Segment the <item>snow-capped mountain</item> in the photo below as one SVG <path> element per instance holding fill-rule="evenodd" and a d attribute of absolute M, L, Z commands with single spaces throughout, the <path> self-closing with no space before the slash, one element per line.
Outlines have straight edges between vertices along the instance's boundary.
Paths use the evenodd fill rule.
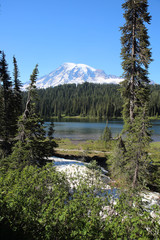
<path fill-rule="evenodd" d="M 37 88 L 43 88 L 54 87 L 59 85 L 68 84 L 73 84 L 71 83 L 77 84 L 81 84 L 85 82 L 88 82 L 102 84 L 106 83 L 107 84 L 113 83 L 114 84 L 119 84 L 123 79 L 119 77 L 112 75 L 107 75 L 104 71 L 95 69 L 91 67 L 84 64 L 66 63 L 65 63 L 59 67 L 54 71 L 38 79 L 36 83 Z M 28 86 L 28 82 L 27 84 L 24 84 L 23 89 L 24 89 Z"/>

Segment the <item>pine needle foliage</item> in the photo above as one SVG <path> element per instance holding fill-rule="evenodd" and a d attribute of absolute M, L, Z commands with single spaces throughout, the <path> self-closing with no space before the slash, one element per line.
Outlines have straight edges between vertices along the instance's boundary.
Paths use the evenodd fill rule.
<path fill-rule="evenodd" d="M 110 141 L 112 137 L 111 129 L 108 127 L 108 122 L 107 120 L 105 128 L 102 135 L 101 139 L 106 142 Z"/>
<path fill-rule="evenodd" d="M 152 61 L 151 56 L 151 52 L 147 27 L 146 24 L 150 24 L 151 17 L 147 10 L 148 10 L 148 0 L 125 0 L 125 3 L 121 5 L 124 11 L 125 24 L 121 28 L 122 36 L 121 38 L 122 48 L 121 52 L 123 73 L 124 80 L 121 85 L 121 92 L 124 104 L 123 107 L 123 112 L 124 126 L 123 133 L 125 133 L 125 152 L 122 153 L 123 158 L 118 160 L 124 163 L 123 164 L 119 164 L 121 173 L 125 172 L 125 177 L 126 183 L 134 188 L 146 186 L 149 165 L 150 161 L 146 148 L 151 140 L 149 129 L 148 109 L 149 95 L 149 90 L 148 67 L 150 62 Z"/>
<path fill-rule="evenodd" d="M 54 137 L 53 136 L 53 135 L 55 131 L 54 128 L 54 123 L 55 122 L 51 121 L 48 131 L 48 136 L 51 141 Z"/>
<path fill-rule="evenodd" d="M 46 136 L 46 132 L 43 125 L 43 121 L 36 112 L 35 103 L 37 101 L 36 86 L 37 85 L 35 85 L 38 73 L 38 65 L 36 65 L 30 78 L 30 85 L 28 89 L 28 96 L 26 104 L 25 110 L 22 116 L 20 117 L 18 125 L 18 133 L 17 137 L 18 141 L 15 146 L 12 154 L 10 157 L 10 161 L 12 161 L 17 168 L 17 164 L 21 163 L 32 165 L 36 165 L 40 166 L 45 165 L 46 161 L 48 157 L 53 155 L 54 153 L 54 149 L 53 149 L 56 145 L 53 139 L 48 139 Z"/>
<path fill-rule="evenodd" d="M 148 68 L 149 64 L 152 60 L 151 58 L 151 54 L 148 32 L 145 24 L 150 24 L 151 17 L 147 11 L 148 5 L 146 0 L 126 0 L 122 7 L 124 10 L 124 17 L 126 21 L 123 27 L 121 27 L 122 36 L 121 39 L 122 47 L 121 54 L 123 62 L 122 63 L 124 81 L 123 81 L 121 90 L 124 101 L 123 115 L 125 122 L 125 127 L 128 129 L 130 125 L 127 128 L 127 123 L 132 123 L 137 113 L 136 107 L 142 107 L 146 106 L 146 102 L 148 102 L 149 94 L 148 83 L 149 85 L 148 72 Z"/>
<path fill-rule="evenodd" d="M 22 94 L 21 89 L 22 85 L 19 79 L 19 72 L 16 58 L 15 57 L 14 55 L 13 60 L 14 69 L 13 74 L 13 83 L 14 99 L 14 111 L 16 119 L 18 120 L 18 118 L 22 113 Z"/>
<path fill-rule="evenodd" d="M 11 152 L 12 141 L 14 137 L 15 133 L 15 125 L 14 116 L 13 101 L 14 95 L 13 97 L 12 84 L 8 70 L 8 66 L 4 52 L 1 52 L 0 65 L 0 102 L 1 100 L 0 109 L 0 137 L 1 141 L 0 144 L 3 154 L 1 155 L 6 156 Z"/>
<path fill-rule="evenodd" d="M 141 185 L 143 186 L 146 180 L 147 175 L 147 171 L 149 163 L 148 155 L 146 148 L 150 141 L 150 134 L 148 130 L 149 125 L 148 114 L 149 89 L 148 68 L 149 64 L 152 60 L 151 57 L 151 53 L 148 32 L 145 24 L 150 24 L 151 17 L 147 10 L 148 10 L 147 0 L 127 0 L 122 6 L 124 10 L 124 17 L 126 21 L 125 25 L 121 28 L 122 34 L 121 42 L 122 44 L 122 48 L 121 55 L 123 60 L 122 65 L 124 72 L 123 76 L 125 80 L 122 84 L 121 92 L 124 100 L 123 113 L 124 122 L 125 124 L 124 129 L 127 133 L 125 147 L 126 145 L 126 150 L 125 159 L 126 161 L 125 168 L 128 174 L 127 180 L 129 180 L 133 188 Z"/>

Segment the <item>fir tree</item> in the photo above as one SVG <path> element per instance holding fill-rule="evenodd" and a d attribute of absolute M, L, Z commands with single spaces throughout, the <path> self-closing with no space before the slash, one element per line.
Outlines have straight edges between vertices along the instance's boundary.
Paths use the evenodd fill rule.
<path fill-rule="evenodd" d="M 124 130 L 122 131 L 126 133 L 125 141 L 125 145 L 123 149 L 117 149 L 117 152 L 120 151 L 121 159 L 119 158 L 120 162 L 118 166 L 123 178 L 125 178 L 126 183 L 134 188 L 146 185 L 149 162 L 148 152 L 147 154 L 146 148 L 150 141 L 150 133 L 148 129 L 149 125 L 148 114 L 149 88 L 148 69 L 149 64 L 151 61 L 151 55 L 149 39 L 146 24 L 150 22 L 151 18 L 147 10 L 148 7 L 147 0 L 125 0 L 125 3 L 121 5 L 124 10 L 124 17 L 126 22 L 122 28 L 121 26 L 122 35 L 121 40 L 122 46 L 121 55 L 123 60 L 122 65 L 124 71 L 123 75 L 125 80 L 122 83 L 121 91 L 124 103 L 123 108 Z M 117 157 L 114 151 L 114 160 Z"/>
<path fill-rule="evenodd" d="M 127 133 L 125 145 L 126 149 L 125 158 L 125 168 L 128 174 L 127 178 L 131 183 L 133 188 L 134 188 L 142 184 L 145 184 L 148 164 L 148 155 L 146 151 L 146 147 L 150 141 L 150 134 L 148 130 L 149 125 L 148 114 L 149 88 L 148 70 L 148 66 L 151 61 L 151 52 L 149 46 L 149 38 L 146 26 L 146 23 L 150 23 L 151 18 L 149 13 L 147 11 L 148 7 L 147 0 L 126 0 L 122 6 L 125 11 L 124 16 L 126 22 L 121 29 L 122 33 L 121 43 L 122 41 L 122 48 L 121 55 L 123 60 L 122 65 L 124 72 L 123 76 L 125 80 L 122 84 L 122 88 L 121 90 L 124 101 L 123 112 L 124 123 L 125 123 L 124 129 Z"/>
<path fill-rule="evenodd" d="M 43 121 L 36 112 L 35 102 L 37 101 L 36 89 L 35 85 L 38 73 L 38 66 L 37 64 L 30 78 L 30 85 L 28 89 L 28 96 L 26 105 L 25 110 L 23 114 L 20 118 L 18 125 L 19 125 L 18 130 L 18 135 L 17 137 L 18 141 L 15 146 L 13 150 L 13 152 L 11 156 L 11 160 L 14 164 L 23 162 L 25 164 L 35 164 L 41 166 L 45 164 L 48 157 L 53 155 L 54 153 L 54 149 L 53 149 L 56 145 L 54 141 L 55 140 L 50 140 L 46 137 L 46 133 L 43 125 Z"/>
<path fill-rule="evenodd" d="M 103 132 L 101 139 L 106 142 L 110 140 L 111 140 L 112 134 L 111 135 L 111 130 L 108 126 L 108 120 L 106 123 L 106 126 Z"/>
<path fill-rule="evenodd" d="M 53 139 L 53 135 L 55 131 L 54 128 L 54 123 L 55 122 L 51 121 L 48 132 L 48 136 L 51 141 Z"/>
<path fill-rule="evenodd" d="M 148 85 L 149 81 L 148 76 L 148 66 L 151 61 L 151 52 L 149 46 L 150 45 L 146 27 L 145 24 L 150 22 L 151 18 L 147 10 L 148 7 L 147 0 L 126 0 L 122 6 L 125 11 L 124 16 L 126 22 L 122 28 L 121 27 L 122 35 L 121 40 L 122 44 L 122 48 L 121 55 L 123 60 L 122 65 L 124 71 L 123 75 L 125 80 L 122 84 L 122 95 L 124 99 L 125 104 L 124 105 L 124 118 L 126 124 L 128 122 L 131 123 L 134 121 L 137 111 L 137 107 L 144 107 L 148 99 L 149 94 Z"/>
<path fill-rule="evenodd" d="M 19 79 L 19 73 L 18 68 L 17 61 L 15 57 L 13 57 L 14 70 L 13 73 L 13 81 L 14 91 L 14 95 L 15 107 L 14 105 L 15 117 L 17 118 L 21 115 L 22 111 L 22 100 L 21 89 L 22 85 Z"/>
<path fill-rule="evenodd" d="M 0 69 L 0 84 L 1 82 L 0 91 L 1 104 L 0 109 L 0 130 L 1 148 L 4 156 L 9 154 L 11 150 L 12 143 L 14 136 L 14 118 L 13 120 L 14 116 L 13 110 L 14 112 L 13 105 L 13 97 L 12 84 L 8 71 L 8 66 L 6 61 L 4 52 L 1 52 Z"/>

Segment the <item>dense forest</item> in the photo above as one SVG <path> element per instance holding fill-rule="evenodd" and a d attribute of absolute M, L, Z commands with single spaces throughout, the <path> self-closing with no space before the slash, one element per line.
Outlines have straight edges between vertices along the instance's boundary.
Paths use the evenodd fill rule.
<path fill-rule="evenodd" d="M 123 101 L 121 96 L 120 89 L 120 85 L 108 84 L 102 84 L 85 83 L 80 85 L 72 84 L 58 86 L 54 88 L 41 89 L 37 90 L 40 101 L 38 101 L 37 105 L 37 109 L 40 114 L 44 119 L 48 119 L 55 116 L 61 117 L 62 116 L 75 116 L 99 118 L 114 118 L 121 117 Z M 150 91 L 149 112 L 149 116 L 155 116 L 160 115 L 160 85 L 150 85 Z M 23 105 L 24 107 L 27 95 L 26 93 L 23 93 Z"/>

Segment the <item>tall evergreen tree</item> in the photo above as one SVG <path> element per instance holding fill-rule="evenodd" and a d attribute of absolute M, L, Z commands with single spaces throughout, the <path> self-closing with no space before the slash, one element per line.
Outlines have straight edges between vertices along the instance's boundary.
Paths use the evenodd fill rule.
<path fill-rule="evenodd" d="M 151 61 L 151 53 L 148 32 L 145 24 L 149 24 L 151 19 L 150 15 L 147 11 L 148 7 L 147 0 L 125 0 L 125 2 L 122 6 L 124 13 L 125 23 L 123 27 L 121 27 L 122 35 L 121 40 L 122 46 L 121 55 L 123 60 L 122 65 L 124 71 L 123 75 L 125 80 L 122 82 L 121 91 L 124 103 L 123 108 L 124 129 L 123 132 L 126 132 L 125 143 L 125 148 L 120 149 L 121 157 L 119 165 L 120 171 L 127 184 L 130 184 L 134 188 L 146 185 L 149 162 L 148 154 L 146 148 L 150 141 L 150 133 L 148 129 L 149 126 L 148 113 L 149 89 L 148 66 Z"/>
<path fill-rule="evenodd" d="M 26 164 L 36 164 L 40 166 L 44 165 L 45 164 L 48 157 L 53 155 L 54 153 L 54 148 L 56 145 L 53 139 L 50 139 L 46 138 L 46 133 L 44 129 L 43 122 L 43 121 L 36 112 L 35 102 L 37 101 L 36 87 L 35 85 L 38 73 L 38 67 L 37 64 L 30 78 L 30 85 L 28 88 L 28 96 L 26 104 L 25 110 L 19 121 L 18 134 L 17 139 L 18 137 L 18 141 L 15 146 L 13 150 L 13 152 L 11 156 L 11 161 L 13 161 L 13 163 L 18 163 L 22 162 Z"/>
<path fill-rule="evenodd" d="M 130 122 L 131 124 L 134 120 L 136 115 L 136 108 L 145 106 L 148 99 L 149 94 L 148 87 L 149 80 L 147 74 L 148 76 L 148 66 L 151 61 L 151 52 L 149 47 L 150 43 L 149 42 L 149 38 L 146 27 L 146 23 L 150 23 L 151 18 L 147 10 L 148 7 L 147 0 L 126 0 L 122 7 L 125 11 L 124 16 L 126 22 L 122 28 L 121 26 L 122 35 L 121 39 L 122 45 L 122 49 L 121 54 L 123 61 L 122 66 L 124 71 L 123 75 L 125 80 L 122 84 L 122 95 L 124 99 L 125 104 L 124 105 L 124 118 L 125 122 Z"/>
<path fill-rule="evenodd" d="M 13 110 L 13 97 L 12 84 L 8 71 L 8 66 L 6 61 L 4 52 L 1 52 L 0 67 L 0 83 L 1 81 L 0 92 L 1 103 L 0 112 L 0 129 L 1 147 L 4 155 L 10 154 L 12 142 L 14 135 L 14 126 L 13 115 L 14 117 Z"/>
<path fill-rule="evenodd" d="M 124 101 L 123 112 L 123 116 L 125 124 L 124 129 L 127 133 L 126 142 L 126 152 L 125 156 L 124 165 L 128 173 L 127 178 L 129 178 L 132 184 L 133 189 L 134 188 L 141 184 L 144 184 L 145 182 L 147 170 L 147 163 L 148 155 L 145 149 L 150 140 L 150 135 L 148 129 L 149 125 L 148 114 L 149 88 L 148 69 L 149 64 L 151 61 L 151 53 L 148 32 L 146 27 L 146 23 L 150 24 L 151 17 L 147 10 L 148 10 L 147 0 L 125 0 L 125 3 L 121 6 L 124 10 L 124 17 L 126 22 L 121 29 L 122 33 L 121 43 L 122 41 L 122 48 L 121 55 L 123 60 L 122 65 L 124 72 L 123 76 L 125 80 L 123 81 L 121 90 Z"/>
<path fill-rule="evenodd" d="M 14 105 L 15 117 L 17 118 L 21 115 L 22 111 L 22 102 L 21 87 L 22 85 L 19 79 L 19 73 L 18 68 L 17 61 L 15 57 L 13 57 L 13 63 L 14 67 L 13 76 L 13 81 L 14 93 L 14 97 L 15 107 Z"/>

